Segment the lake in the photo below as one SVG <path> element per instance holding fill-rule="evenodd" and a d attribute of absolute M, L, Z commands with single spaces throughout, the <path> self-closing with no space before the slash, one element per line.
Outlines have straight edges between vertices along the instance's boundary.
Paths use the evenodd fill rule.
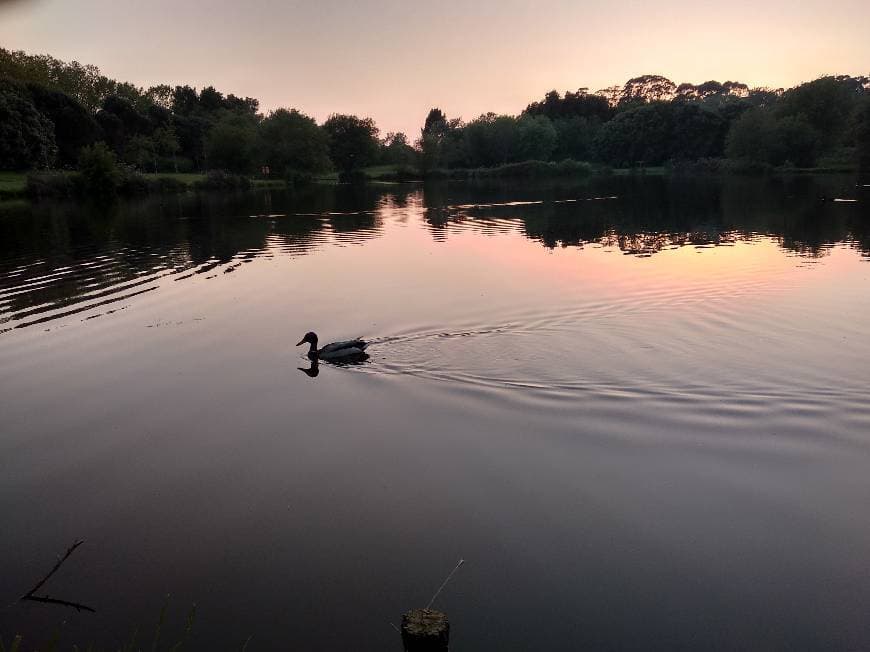
<path fill-rule="evenodd" d="M 405 610 L 424 606 L 460 558 L 467 560 L 434 604 L 451 618 L 451 650 L 853 650 L 870 648 L 870 195 L 849 177 L 757 179 L 595 178 L 583 183 L 386 185 L 140 199 L 110 205 L 0 204 L 0 603 L 0 634 L 37 643 L 59 626 L 63 642 L 119 646 L 138 627 L 147 646 L 166 594 L 170 593 L 165 640 L 177 640 L 192 602 L 197 605 L 191 648 L 262 650 L 401 650 L 396 626 Z M 311 329 L 324 341 L 368 337 L 370 360 L 356 366 L 312 365 L 296 342 Z M 95 614 L 42 604 L 14 604 L 76 539 L 85 540 L 42 591 L 91 606 Z"/>

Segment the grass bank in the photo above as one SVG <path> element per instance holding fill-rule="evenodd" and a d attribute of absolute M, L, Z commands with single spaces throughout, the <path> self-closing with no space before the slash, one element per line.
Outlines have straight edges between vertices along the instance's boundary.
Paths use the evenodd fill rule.
<path fill-rule="evenodd" d="M 361 175 L 367 182 L 386 183 L 408 180 L 422 180 L 422 175 L 416 170 L 407 166 L 391 165 L 367 166 L 360 171 Z M 335 171 L 316 176 L 314 180 L 319 183 L 334 184 L 339 183 L 339 171 Z"/>
<path fill-rule="evenodd" d="M 12 172 L 0 172 L 0 198 L 11 198 L 23 196 L 26 189 L 26 173 Z"/>
<path fill-rule="evenodd" d="M 426 179 L 475 180 L 507 178 L 515 179 L 570 178 L 587 177 L 599 170 L 589 163 L 567 160 L 557 162 L 533 161 L 511 163 L 495 167 L 439 169 L 431 170 L 426 174 Z"/>
<path fill-rule="evenodd" d="M 153 179 L 171 179 L 180 183 L 188 188 L 192 189 L 206 181 L 207 177 L 206 173 L 144 173 L 143 177 Z M 251 184 L 253 187 L 264 188 L 282 188 L 286 185 L 283 179 L 271 179 L 251 178 Z"/>
<path fill-rule="evenodd" d="M 858 172 L 856 166 L 839 162 L 823 161 L 821 165 L 812 168 L 774 167 L 764 164 L 724 159 L 702 159 L 697 161 L 672 163 L 668 165 L 622 168 L 613 168 L 569 160 L 558 162 L 529 161 L 488 168 L 463 168 L 431 170 L 424 175 L 411 167 L 392 165 L 369 166 L 361 170 L 360 179 L 367 183 L 382 184 L 429 179 L 458 180 L 572 178 L 581 178 L 598 175 L 635 176 L 663 176 L 675 174 L 693 176 L 850 174 Z M 121 188 L 121 194 L 171 193 L 199 190 L 233 190 L 251 188 L 265 188 L 282 189 L 287 187 L 285 180 L 280 178 L 267 179 L 242 177 L 217 173 L 136 173 L 129 176 L 126 186 Z M 47 171 L 43 172 L 0 172 L 0 199 L 5 200 L 33 197 L 71 197 L 76 189 L 76 171 Z M 339 172 L 331 172 L 314 178 L 314 183 L 338 184 Z"/>

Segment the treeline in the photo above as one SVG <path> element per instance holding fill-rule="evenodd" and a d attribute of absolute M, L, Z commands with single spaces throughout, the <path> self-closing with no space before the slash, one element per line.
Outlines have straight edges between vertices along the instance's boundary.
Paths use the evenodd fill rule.
<path fill-rule="evenodd" d="M 46 55 L 32 55 L 0 48 L 0 169 L 78 168 L 83 150 L 104 142 L 118 162 L 144 172 L 196 172 L 218 170 L 245 175 L 268 167 L 272 176 L 292 178 L 336 169 L 347 176 L 359 168 L 382 163 L 413 165 L 415 153 L 404 134 L 391 134 L 382 139 L 372 119 L 346 115 L 333 115 L 321 126 L 314 119 L 294 109 L 280 109 L 262 116 L 257 99 L 221 93 L 212 86 L 198 90 L 193 87 L 160 85 L 146 89 L 108 79 L 95 67 L 63 62 Z"/>
<path fill-rule="evenodd" d="M 751 89 L 742 83 L 710 81 L 700 85 L 676 84 L 661 76 L 649 75 L 629 80 L 625 85 L 591 93 L 586 89 L 566 93 L 548 92 L 542 100 L 531 103 L 519 116 L 488 113 L 468 122 L 448 117 L 439 109 L 432 109 L 426 119 L 419 143 L 422 167 L 428 170 L 503 166 L 528 160 L 555 161 L 570 159 L 604 164 L 615 167 L 652 166 L 718 161 L 725 167 L 755 169 L 768 166 L 814 167 L 823 161 L 843 167 L 870 166 L 870 78 L 830 75 L 787 90 Z"/>
<path fill-rule="evenodd" d="M 615 167 L 683 165 L 697 169 L 757 169 L 773 166 L 811 167 L 821 165 L 870 168 L 870 80 L 866 77 L 828 76 L 784 91 L 749 87 L 738 82 L 677 85 L 662 76 L 646 75 L 602 91 L 550 92 L 516 116 L 488 113 L 468 122 L 446 116 L 440 109 L 431 109 L 415 144 L 404 133 L 389 133 L 383 139 L 372 118 L 333 114 L 322 124 L 294 109 L 279 109 L 263 116 L 257 99 L 225 94 L 210 86 L 200 90 L 187 86 L 158 85 L 145 89 L 104 77 L 96 67 L 0 48 L 0 170 L 74 169 L 99 162 L 110 176 L 112 165 L 139 172 L 201 172 L 216 170 L 245 176 L 268 168 L 271 178 L 304 179 L 335 169 L 346 181 L 362 176 L 362 168 L 378 164 L 398 166 L 400 178 L 417 174 L 463 176 L 455 171 L 485 175 L 572 175 L 591 171 L 594 165 Z"/>

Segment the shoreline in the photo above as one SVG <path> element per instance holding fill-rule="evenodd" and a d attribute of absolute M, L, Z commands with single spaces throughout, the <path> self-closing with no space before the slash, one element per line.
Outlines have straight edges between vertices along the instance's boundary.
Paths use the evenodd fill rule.
<path fill-rule="evenodd" d="M 769 176 L 778 177 L 824 175 L 861 175 L 862 171 L 856 167 L 846 166 L 830 166 L 806 168 L 772 168 L 757 172 L 745 173 L 723 170 L 682 169 L 669 166 L 657 166 L 605 169 L 594 169 L 584 174 L 559 174 L 545 175 L 523 174 L 500 174 L 496 168 L 439 170 L 434 174 L 423 175 L 415 171 L 405 174 L 398 171 L 384 169 L 392 166 L 378 166 L 364 170 L 366 176 L 365 185 L 389 185 L 409 183 L 494 181 L 503 180 L 535 181 L 550 180 L 579 180 L 602 176 L 707 177 L 724 177 Z M 195 187 L 208 179 L 206 173 L 141 173 L 143 178 L 158 185 L 165 182 L 176 190 L 157 190 L 140 193 L 121 193 L 121 196 L 135 196 L 145 194 L 176 194 L 182 192 L 209 192 L 217 189 Z M 53 197 L 32 197 L 28 190 L 27 178 L 31 171 L 23 172 L 0 172 L 0 201 L 53 199 Z M 251 190 L 270 189 L 285 189 L 289 186 L 284 179 L 248 178 Z M 310 183 L 318 185 L 350 185 L 339 182 L 337 172 L 313 178 Z M 56 199 L 81 199 L 76 197 L 56 197 Z M 65 172 L 49 170 L 48 173 Z"/>

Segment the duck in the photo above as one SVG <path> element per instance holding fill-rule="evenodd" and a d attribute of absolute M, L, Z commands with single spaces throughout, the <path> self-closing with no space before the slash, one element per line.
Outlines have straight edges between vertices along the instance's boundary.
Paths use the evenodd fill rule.
<path fill-rule="evenodd" d="M 318 340 L 317 334 L 313 332 L 308 332 L 304 336 L 296 345 L 297 346 L 308 343 L 310 346 L 307 356 L 312 360 L 341 361 L 348 361 L 368 357 L 365 351 L 368 345 L 366 341 L 358 339 L 336 342 L 328 344 L 319 349 L 317 348 Z"/>

